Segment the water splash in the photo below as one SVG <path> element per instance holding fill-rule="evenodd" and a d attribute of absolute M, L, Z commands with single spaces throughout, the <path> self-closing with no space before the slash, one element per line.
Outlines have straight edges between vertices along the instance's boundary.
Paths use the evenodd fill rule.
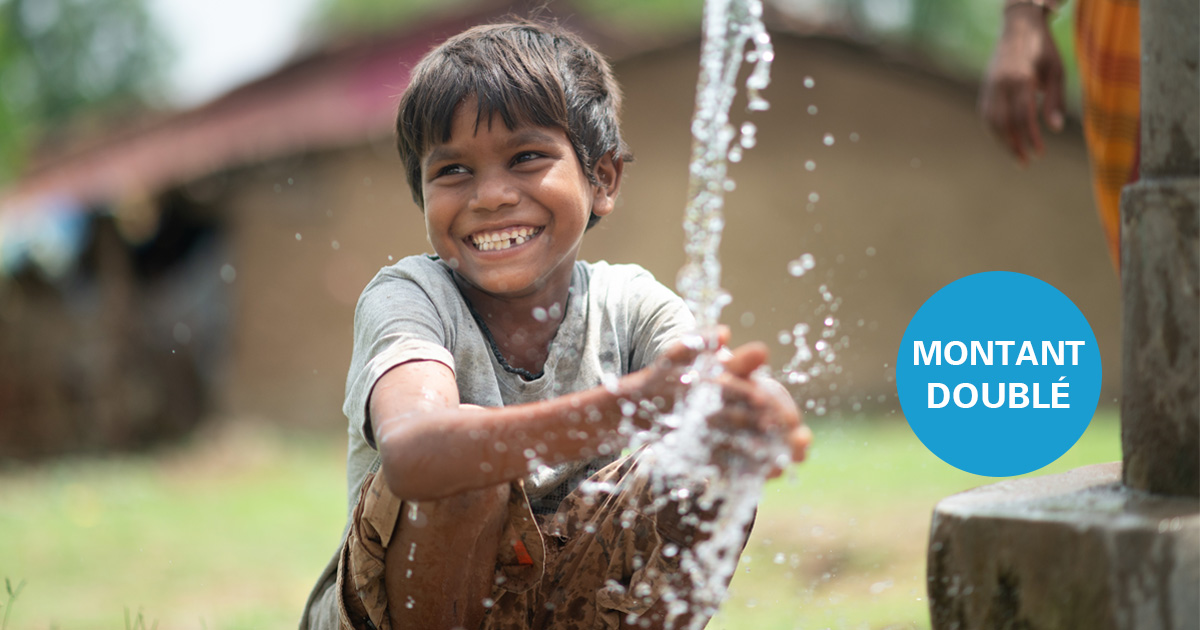
<path fill-rule="evenodd" d="M 701 65 L 692 127 L 693 145 L 689 176 L 689 200 L 684 219 L 686 262 L 677 279 L 681 295 L 695 315 L 705 348 L 683 379 L 692 386 L 670 414 L 658 419 L 650 431 L 633 434 L 632 447 L 644 449 L 640 473 L 649 475 L 657 500 L 650 510 L 678 510 L 683 520 L 696 526 L 699 542 L 690 548 L 673 549 L 688 583 L 666 587 L 658 596 L 669 605 L 667 626 L 684 617 L 692 629 L 701 628 L 722 602 L 740 553 L 769 469 L 787 463 L 789 454 L 781 439 L 758 432 L 710 427 L 708 418 L 722 406 L 722 390 L 717 381 L 722 368 L 716 356 L 718 317 L 731 298 L 721 287 L 721 266 L 718 253 L 724 223 L 724 194 L 735 186 L 727 174 L 727 161 L 736 162 L 756 144 L 756 128 L 751 122 L 741 125 L 739 144 L 729 147 L 738 134 L 728 115 L 737 90 L 735 84 L 743 58 L 755 65 L 746 82 L 749 111 L 765 111 L 769 106 L 759 93 L 769 85 L 769 70 L 774 53 L 763 24 L 761 0 L 706 0 Z"/>
<path fill-rule="evenodd" d="M 697 318 L 700 330 L 707 334 L 710 347 L 715 347 L 715 332 L 721 310 L 729 301 L 729 296 L 720 286 L 721 268 L 718 253 L 724 223 L 723 208 L 725 192 L 728 188 L 727 161 L 736 132 L 729 119 L 729 110 L 737 91 L 735 84 L 747 42 L 752 42 L 755 48 L 745 55 L 756 64 L 747 81 L 748 110 L 765 111 L 769 106 L 759 93 L 769 85 L 769 73 L 774 54 L 770 39 L 761 22 L 762 9 L 761 0 L 708 0 L 705 5 L 704 34 L 694 117 L 692 123 L 693 144 L 689 175 L 689 201 L 685 216 L 685 250 L 687 262 L 679 274 L 678 286 L 683 297 Z M 741 127 L 742 138 L 736 154 L 755 145 L 756 128 L 749 123 Z"/>

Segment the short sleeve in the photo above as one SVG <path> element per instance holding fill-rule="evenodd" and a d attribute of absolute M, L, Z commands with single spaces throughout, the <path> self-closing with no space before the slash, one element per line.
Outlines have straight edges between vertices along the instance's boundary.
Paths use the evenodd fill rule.
<path fill-rule="evenodd" d="M 351 427 L 360 429 L 366 442 L 374 447 L 374 437 L 369 422 L 369 397 L 376 382 L 391 368 L 410 361 L 431 360 L 445 364 L 453 371 L 455 367 L 452 353 L 448 350 L 445 328 L 435 303 L 418 282 L 395 273 L 392 268 L 385 268 L 371 281 L 360 296 L 355 313 L 353 354 L 347 379 L 346 394 L 343 410 L 350 422 Z"/>
<path fill-rule="evenodd" d="M 651 273 L 639 267 L 632 266 L 633 272 L 625 285 L 629 309 L 630 359 L 629 372 L 637 371 L 649 365 L 671 345 L 696 329 L 695 319 L 684 301 L 670 289 L 656 280 Z"/>

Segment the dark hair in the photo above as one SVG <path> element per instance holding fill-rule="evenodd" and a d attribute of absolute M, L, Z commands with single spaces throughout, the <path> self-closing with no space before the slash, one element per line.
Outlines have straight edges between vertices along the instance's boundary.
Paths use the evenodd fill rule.
<path fill-rule="evenodd" d="M 403 161 L 414 200 L 423 207 L 421 159 L 432 143 L 449 142 L 454 111 L 466 98 L 474 97 L 477 103 L 476 124 L 486 123 L 497 113 L 511 131 L 522 123 L 564 130 L 585 173 L 593 185 L 598 185 L 593 169 L 601 157 L 612 151 L 614 160 L 628 161 L 632 159 L 620 135 L 618 116 L 621 100 L 620 90 L 605 59 L 578 36 L 550 23 L 520 22 L 476 26 L 445 41 L 416 64 L 399 105 L 396 126 L 398 151 Z M 588 228 L 600 219 L 594 213 L 589 219 Z"/>

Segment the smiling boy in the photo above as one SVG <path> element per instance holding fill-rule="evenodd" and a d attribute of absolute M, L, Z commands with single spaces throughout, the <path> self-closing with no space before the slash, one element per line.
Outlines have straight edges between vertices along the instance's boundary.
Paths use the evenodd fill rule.
<path fill-rule="evenodd" d="M 622 406 L 633 402 L 644 412 L 635 420 L 645 428 L 654 412 L 669 410 L 682 389 L 679 378 L 699 348 L 683 341 L 696 325 L 683 302 L 640 267 L 576 261 L 585 230 L 613 211 L 628 153 L 618 131 L 619 91 L 606 62 L 577 37 L 554 26 L 519 23 L 476 27 L 445 42 L 417 64 L 400 104 L 397 123 L 398 149 L 436 256 L 412 256 L 380 271 L 360 297 L 344 410 L 349 420 L 348 483 L 350 510 L 344 541 L 311 596 L 300 628 L 603 628 L 663 626 L 667 611 L 658 596 L 667 583 L 680 590 L 678 560 L 660 552 L 665 546 L 689 547 L 703 537 L 694 519 L 669 508 L 651 512 L 645 482 L 635 473 L 637 454 L 620 458 Z M 737 423 L 788 440 L 798 461 L 810 439 L 793 402 L 776 384 L 751 375 L 766 359 L 765 346 L 751 343 L 730 353 L 722 382 L 728 407 L 717 421 Z M 589 476 L 605 489 L 587 495 L 578 486 Z"/>

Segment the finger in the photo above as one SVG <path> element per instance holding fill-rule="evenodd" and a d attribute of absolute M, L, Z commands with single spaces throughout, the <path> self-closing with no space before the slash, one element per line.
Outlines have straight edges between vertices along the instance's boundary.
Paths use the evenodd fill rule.
<path fill-rule="evenodd" d="M 1001 95 L 993 101 L 994 109 L 994 128 L 999 138 L 1016 158 L 1020 164 L 1024 165 L 1027 160 L 1022 145 L 1015 131 L 1016 127 L 1011 118 L 1009 101 L 1007 90 L 1003 90 Z"/>
<path fill-rule="evenodd" d="M 1021 92 L 1017 105 L 1022 113 L 1021 118 L 1021 133 L 1032 149 L 1034 154 L 1039 156 L 1044 154 L 1044 146 L 1037 114 L 1037 104 L 1033 86 L 1026 83 Z"/>
<path fill-rule="evenodd" d="M 1043 116 L 1052 130 L 1059 133 L 1064 127 L 1063 81 L 1063 72 L 1060 59 L 1056 56 L 1053 60 L 1047 64 L 1043 84 L 1045 88 L 1043 103 Z"/>
<path fill-rule="evenodd" d="M 691 363 L 699 353 L 703 347 L 703 341 L 698 337 L 689 337 L 676 342 L 670 345 L 659 358 L 658 361 L 667 365 L 686 365 Z"/>
<path fill-rule="evenodd" d="M 1000 114 L 1001 105 L 999 103 L 1000 92 L 997 83 L 998 79 L 990 69 L 982 89 L 978 106 L 979 112 L 987 127 L 996 138 L 1003 139 L 1005 135 L 1005 128 L 1004 121 Z"/>
<path fill-rule="evenodd" d="M 731 338 L 731 329 L 726 325 L 718 325 L 717 331 L 718 335 L 718 346 L 721 347 L 727 346 Z"/>
<path fill-rule="evenodd" d="M 789 433 L 788 438 L 789 445 L 792 455 L 792 461 L 796 463 L 803 462 L 806 458 L 808 449 L 811 445 L 813 437 L 811 429 L 806 425 L 801 425 Z"/>
<path fill-rule="evenodd" d="M 726 401 L 719 410 L 715 412 L 711 418 L 712 426 L 728 432 L 736 432 L 756 428 L 755 423 L 758 416 L 745 401 Z"/>
<path fill-rule="evenodd" d="M 727 373 L 743 378 L 748 378 L 754 370 L 766 362 L 769 354 L 766 345 L 760 342 L 751 342 L 739 347 L 733 351 L 731 356 L 725 362 L 725 369 Z"/>
<path fill-rule="evenodd" d="M 1029 136 L 1030 114 L 1033 110 L 1028 99 L 1032 98 L 1032 93 L 1027 84 L 1023 84 L 1014 85 L 1008 93 L 1009 98 L 1006 103 L 1010 144 L 1022 165 L 1027 164 L 1030 156 L 1028 149 L 1031 143 Z"/>
<path fill-rule="evenodd" d="M 786 410 L 770 391 L 765 390 L 758 382 L 726 374 L 720 380 L 722 391 L 722 406 L 719 417 L 715 419 L 717 424 L 730 429 L 745 429 L 757 434 L 772 433 L 783 434 L 799 424 L 799 417 L 794 414 L 789 415 Z"/>

